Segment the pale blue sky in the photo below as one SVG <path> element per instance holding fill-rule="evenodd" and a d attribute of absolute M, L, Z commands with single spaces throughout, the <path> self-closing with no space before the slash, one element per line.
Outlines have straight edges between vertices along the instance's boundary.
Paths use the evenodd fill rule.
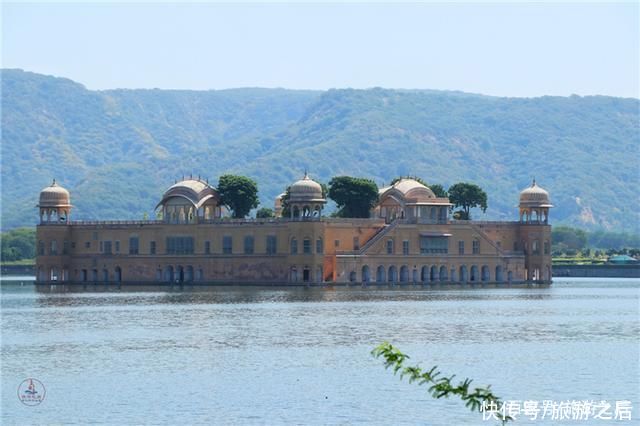
<path fill-rule="evenodd" d="M 2 4 L 2 66 L 72 78 L 91 89 L 140 88 L 220 89 L 235 87 L 278 87 L 307 89 L 387 87 L 456 90 L 502 96 L 579 95 L 599 94 L 639 98 L 640 13 L 637 2 L 618 4 L 595 4 L 591 3 L 475 4 L 219 4 Z"/>

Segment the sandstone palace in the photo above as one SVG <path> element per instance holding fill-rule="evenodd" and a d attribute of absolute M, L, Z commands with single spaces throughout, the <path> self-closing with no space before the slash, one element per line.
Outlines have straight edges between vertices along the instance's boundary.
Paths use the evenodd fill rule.
<path fill-rule="evenodd" d="M 548 224 L 549 194 L 534 183 L 519 194 L 519 220 L 511 222 L 489 222 L 454 220 L 450 216 L 451 204 L 447 198 L 439 198 L 427 187 L 413 179 L 401 179 L 393 185 L 380 190 L 378 202 L 368 219 L 325 218 L 322 213 L 326 202 L 320 185 L 306 176 L 289 187 L 288 217 L 282 217 L 281 197 L 276 199 L 276 217 L 268 219 L 232 219 L 225 216 L 226 209 L 220 205 L 217 189 L 200 179 L 185 179 L 168 188 L 157 205 L 158 220 L 126 221 L 71 221 L 70 193 L 55 182 L 39 194 L 40 223 L 37 229 L 37 283 L 102 284 L 155 284 L 159 283 L 228 284 L 411 283 L 549 283 L 551 279 L 551 228 Z"/>

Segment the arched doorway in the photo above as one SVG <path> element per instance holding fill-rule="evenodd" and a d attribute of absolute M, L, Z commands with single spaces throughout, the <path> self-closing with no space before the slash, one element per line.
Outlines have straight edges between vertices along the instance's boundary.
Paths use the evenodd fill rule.
<path fill-rule="evenodd" d="M 421 270 L 420 279 L 421 282 L 425 282 L 428 281 L 429 275 L 429 267 L 427 266 L 422 266 Z"/>
<path fill-rule="evenodd" d="M 459 269 L 459 278 L 460 282 L 464 282 L 463 283 L 468 281 L 468 273 L 466 265 L 461 265 Z"/>
<path fill-rule="evenodd" d="M 495 269 L 495 278 L 496 282 L 503 282 L 503 270 L 501 265 L 497 265 Z"/>
<path fill-rule="evenodd" d="M 370 281 L 370 269 L 368 265 L 364 265 L 362 268 L 361 275 L 362 273 L 362 282 L 366 283 Z"/>
<path fill-rule="evenodd" d="M 386 280 L 385 266 L 381 265 L 377 267 L 376 274 L 376 282 L 385 282 Z"/>
<path fill-rule="evenodd" d="M 122 280 L 122 271 L 120 267 L 118 266 L 116 266 L 115 271 L 115 281 L 117 282 L 121 282 Z"/>
<path fill-rule="evenodd" d="M 478 281 L 478 268 L 476 265 L 472 265 L 470 272 L 470 280 L 471 282 L 475 282 Z"/>
<path fill-rule="evenodd" d="M 429 279 L 432 282 L 436 280 L 438 275 L 438 270 L 436 266 L 434 264 L 432 267 L 431 265 Z"/>
<path fill-rule="evenodd" d="M 355 271 L 351 271 L 349 275 L 349 281 L 351 282 L 355 282 L 357 278 L 357 275 Z"/>
<path fill-rule="evenodd" d="M 443 266 L 440 267 L 439 274 L 439 280 L 442 281 L 446 281 L 448 280 L 447 267 L 443 265 Z"/>
<path fill-rule="evenodd" d="M 193 266 L 189 265 L 188 265 L 185 270 L 185 281 L 188 282 L 192 282 L 194 277 L 194 271 Z"/>
<path fill-rule="evenodd" d="M 402 265 L 400 269 L 400 282 L 408 282 L 409 280 L 409 271 L 407 266 L 406 265 Z"/>
<path fill-rule="evenodd" d="M 490 281 L 490 275 L 489 268 L 487 265 L 483 265 L 481 269 L 481 279 L 483 282 L 487 282 Z"/>
<path fill-rule="evenodd" d="M 397 280 L 397 268 L 394 266 L 396 265 L 393 265 L 389 267 L 388 272 L 388 281 L 391 282 L 396 282 Z"/>

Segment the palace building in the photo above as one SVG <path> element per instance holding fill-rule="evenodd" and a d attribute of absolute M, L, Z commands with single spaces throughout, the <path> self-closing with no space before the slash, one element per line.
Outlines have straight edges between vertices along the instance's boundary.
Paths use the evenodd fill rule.
<path fill-rule="evenodd" d="M 412 179 L 402 179 L 391 186 L 380 189 L 378 202 L 368 219 L 330 218 L 322 215 L 326 203 L 321 186 L 306 175 L 290 186 L 287 213 L 283 217 L 282 194 L 275 199 L 276 218 L 266 219 L 230 219 L 215 187 L 200 179 L 185 179 L 167 188 L 156 207 L 160 220 L 123 221 L 71 221 L 72 206 L 69 192 L 55 182 L 40 193 L 36 267 L 38 284 L 68 283 L 73 284 L 151 284 L 166 283 L 219 284 L 422 283 L 549 283 L 551 279 L 551 228 L 548 223 L 549 193 L 534 183 L 520 193 L 518 222 L 483 222 L 451 219 L 449 199 L 436 197 L 428 187 Z"/>

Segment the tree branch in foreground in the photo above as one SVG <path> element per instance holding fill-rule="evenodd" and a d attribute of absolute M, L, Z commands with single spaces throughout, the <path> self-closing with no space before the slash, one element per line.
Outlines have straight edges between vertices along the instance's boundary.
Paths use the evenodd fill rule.
<path fill-rule="evenodd" d="M 393 368 L 394 375 L 400 373 L 400 378 L 408 377 L 409 383 L 418 382 L 419 385 L 430 384 L 428 391 L 433 398 L 437 399 L 454 395 L 459 397 L 471 411 L 481 411 L 487 407 L 502 407 L 502 401 L 491 392 L 490 385 L 484 388 L 477 387 L 470 391 L 471 380 L 467 378 L 455 386 L 451 384 L 455 376 L 445 377 L 435 366 L 426 372 L 418 366 L 407 366 L 404 362 L 410 358 L 388 342 L 384 342 L 371 351 L 372 355 L 376 358 L 383 357 L 386 369 Z M 499 417 L 503 424 L 514 419 L 508 416 Z"/>

